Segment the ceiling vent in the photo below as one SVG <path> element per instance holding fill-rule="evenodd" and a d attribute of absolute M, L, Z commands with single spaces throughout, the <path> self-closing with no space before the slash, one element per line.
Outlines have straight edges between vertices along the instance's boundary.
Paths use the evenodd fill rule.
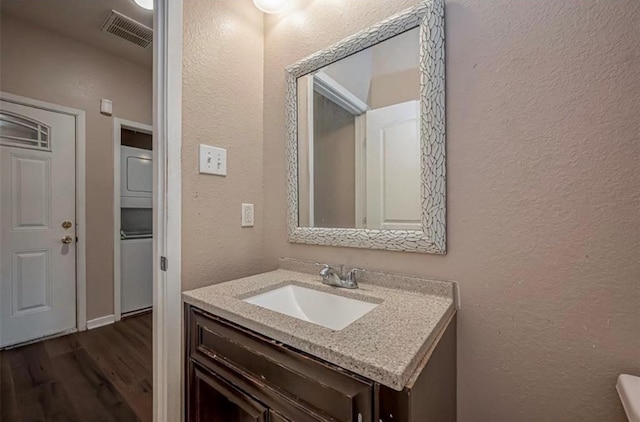
<path fill-rule="evenodd" d="M 112 10 L 109 16 L 102 25 L 101 30 L 103 32 L 107 32 L 143 48 L 147 48 L 153 43 L 153 30 L 137 21 L 114 10 Z"/>

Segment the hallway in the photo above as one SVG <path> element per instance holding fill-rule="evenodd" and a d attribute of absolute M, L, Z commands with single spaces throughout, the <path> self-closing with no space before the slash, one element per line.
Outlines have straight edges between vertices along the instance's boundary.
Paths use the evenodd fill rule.
<path fill-rule="evenodd" d="M 152 422 L 152 313 L 147 313 L 103 327 L 0 352 L 0 421 L 5 422 L 61 421 L 66 422 L 119 422 Z"/>

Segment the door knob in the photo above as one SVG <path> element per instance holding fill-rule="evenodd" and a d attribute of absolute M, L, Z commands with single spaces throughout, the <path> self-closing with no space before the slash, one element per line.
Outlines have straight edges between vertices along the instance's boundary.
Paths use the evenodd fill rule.
<path fill-rule="evenodd" d="M 73 240 L 72 236 L 66 235 L 61 240 L 63 244 L 70 244 L 74 241 Z"/>

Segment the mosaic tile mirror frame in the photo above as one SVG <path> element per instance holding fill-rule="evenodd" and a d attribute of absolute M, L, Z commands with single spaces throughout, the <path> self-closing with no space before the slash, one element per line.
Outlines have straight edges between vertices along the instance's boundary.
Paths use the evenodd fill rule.
<path fill-rule="evenodd" d="M 288 241 L 294 243 L 442 254 L 446 254 L 446 205 L 445 60 L 444 25 L 444 0 L 428 0 L 355 34 L 286 68 L 287 170 L 287 207 Z M 301 134 L 308 129 L 309 121 L 302 121 L 303 96 L 302 80 L 310 80 L 311 94 L 323 91 L 327 98 L 342 96 L 341 91 L 346 93 L 348 107 L 354 115 L 364 116 L 369 111 L 366 99 L 362 103 L 337 83 L 338 89 L 333 89 L 329 83 L 329 94 L 326 94 L 326 80 L 333 81 L 323 70 L 368 49 L 381 45 L 412 30 L 419 39 L 416 49 L 416 87 L 418 91 L 415 95 L 416 130 L 415 153 L 415 181 L 416 193 L 411 206 L 417 215 L 413 224 L 396 224 L 392 221 L 381 225 L 368 224 L 367 205 L 363 200 L 367 191 L 364 187 L 359 195 L 357 185 L 355 191 L 356 223 L 335 227 L 316 212 L 315 222 L 313 209 L 318 210 L 319 205 L 313 205 L 313 197 L 320 205 L 342 207 L 339 201 L 318 200 L 318 181 L 311 185 L 312 193 L 308 192 L 309 178 L 317 174 L 301 156 L 307 146 Z M 368 134 L 361 137 L 369 149 Z M 307 115 L 313 125 L 314 114 Z M 333 99 L 333 104 L 344 102 Z M 363 108 L 357 112 L 360 102 Z M 349 97 L 355 98 L 351 103 Z"/>

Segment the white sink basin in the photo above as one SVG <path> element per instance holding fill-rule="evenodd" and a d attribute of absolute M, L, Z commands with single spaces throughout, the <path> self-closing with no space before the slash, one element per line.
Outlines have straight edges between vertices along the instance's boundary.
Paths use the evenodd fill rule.
<path fill-rule="evenodd" d="M 287 285 L 282 287 L 244 299 L 243 301 L 312 323 L 337 331 L 343 329 L 375 308 L 377 304 L 357 300 L 302 287 L 295 285 Z"/>
<path fill-rule="evenodd" d="M 629 421 L 632 422 L 640 422 L 640 377 L 623 374 L 618 377 L 618 379 L 616 387 Z"/>

